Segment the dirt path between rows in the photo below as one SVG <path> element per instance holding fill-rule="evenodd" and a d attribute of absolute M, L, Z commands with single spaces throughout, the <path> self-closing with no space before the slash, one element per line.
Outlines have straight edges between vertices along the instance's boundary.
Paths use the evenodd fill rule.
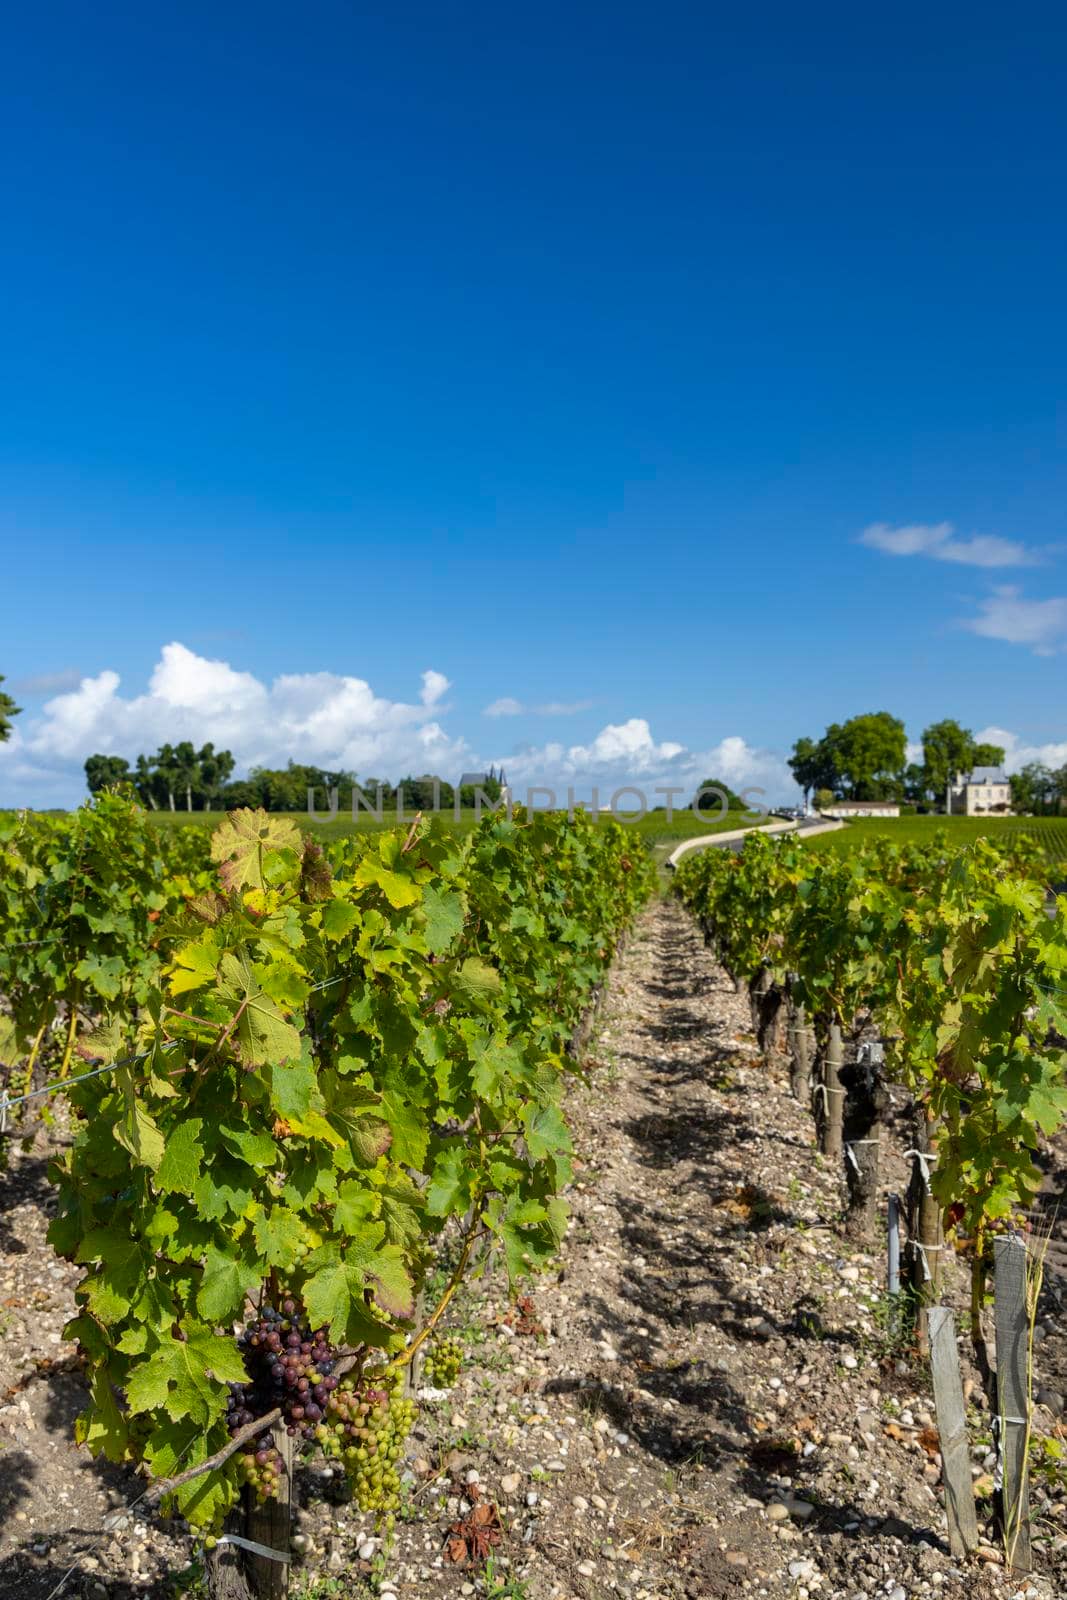
<path fill-rule="evenodd" d="M 530 1302 L 515 1309 L 495 1271 L 463 1293 L 449 1322 L 469 1356 L 453 1389 L 427 1393 L 411 1442 L 405 1510 L 387 1558 L 328 1470 L 305 1473 L 292 1594 L 310 1600 L 491 1594 L 511 1600 L 693 1600 L 732 1596 L 833 1600 L 1052 1596 L 1067 1593 L 1067 1537 L 1062 1484 L 1036 1485 L 1041 1576 L 1014 1580 L 989 1561 L 958 1568 L 946 1550 L 936 1439 L 925 1377 L 886 1336 L 880 1246 L 865 1254 L 840 1235 L 841 1179 L 813 1154 L 810 1113 L 788 1097 L 783 1076 L 762 1064 L 751 1036 L 748 1006 L 709 958 L 692 922 L 669 900 L 647 910 L 614 973 L 602 1020 L 569 1106 L 578 1160 L 561 1267 L 532 1287 Z M 93 1465 L 71 1445 L 69 1426 L 83 1386 L 58 1333 L 70 1308 L 73 1278 L 42 1241 L 49 1201 L 40 1147 L 15 1162 L 0 1223 L 0 1344 L 9 1392 L 0 1408 L 0 1593 L 18 1600 L 44 1600 L 70 1563 L 76 1567 L 65 1593 L 95 1600 L 164 1597 L 193 1547 L 181 1532 L 121 1511 L 141 1487 L 133 1476 Z M 480 1502 L 498 1507 L 500 1532 L 487 1577 L 447 1559 L 470 1544 Z M 899 1123 L 885 1176 L 903 1188 L 906 1129 Z M 989 1470 L 988 1442 L 976 1444 L 975 1475 Z"/>

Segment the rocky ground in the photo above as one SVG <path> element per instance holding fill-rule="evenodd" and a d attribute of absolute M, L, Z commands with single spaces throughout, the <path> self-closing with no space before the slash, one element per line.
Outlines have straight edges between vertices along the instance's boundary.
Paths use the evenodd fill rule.
<path fill-rule="evenodd" d="M 925 1373 L 888 1331 L 880 1242 L 859 1249 L 841 1234 L 842 1180 L 814 1154 L 810 1113 L 789 1098 L 783 1071 L 762 1064 L 749 1031 L 748 1005 L 708 957 L 692 924 L 670 901 L 650 908 L 615 973 L 602 1023 L 569 1107 L 579 1156 L 571 1225 L 559 1269 L 516 1307 L 492 1269 L 453 1303 L 448 1327 L 468 1352 L 461 1378 L 448 1392 L 426 1389 L 408 1460 L 405 1506 L 388 1554 L 327 1471 L 303 1475 L 292 1592 L 302 1600 L 489 1595 L 504 1600 L 677 1600 L 734 1596 L 830 1600 L 987 1600 L 1067 1594 L 1067 1530 L 1062 1473 L 1050 1458 L 1062 1435 L 1062 1384 L 1067 1362 L 1057 1274 L 1050 1267 L 1038 1330 L 1036 1426 L 1051 1464 L 1035 1480 L 1037 1571 L 1027 1578 L 1006 1575 L 993 1544 L 964 1566 L 947 1553 L 937 1436 Z M 136 1478 L 90 1462 L 69 1441 L 83 1383 L 59 1332 L 70 1310 L 74 1273 L 52 1259 L 43 1238 L 49 1203 L 43 1159 L 56 1130 L 13 1161 L 0 1214 L 0 1335 L 4 1360 L 0 1409 L 0 1593 L 18 1600 L 45 1600 L 71 1569 L 61 1594 L 114 1600 L 171 1595 L 194 1553 L 187 1536 L 128 1507 L 142 1489 Z M 989 1430 L 983 1395 L 967 1378 L 978 1492 L 991 1489 Z M 903 1096 L 899 1095 L 893 1145 L 884 1152 L 886 1187 L 905 1187 Z M 949 1294 L 963 1306 L 963 1271 L 951 1267 Z M 462 1560 L 481 1549 L 488 1565 Z"/>

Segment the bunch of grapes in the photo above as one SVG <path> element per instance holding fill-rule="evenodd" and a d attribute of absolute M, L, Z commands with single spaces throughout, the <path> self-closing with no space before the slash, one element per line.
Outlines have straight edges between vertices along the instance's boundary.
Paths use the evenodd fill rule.
<path fill-rule="evenodd" d="M 300 1322 L 296 1302 L 287 1297 L 279 1309 L 266 1305 L 239 1338 L 249 1381 L 231 1384 L 226 1421 L 231 1435 L 280 1406 L 288 1434 L 322 1441 L 324 1411 L 339 1382 L 333 1371 L 336 1355 L 324 1327 L 312 1331 Z M 244 1445 L 242 1466 L 247 1480 L 253 1485 L 262 1500 L 276 1491 L 281 1459 L 270 1443 L 269 1429 Z"/>
<path fill-rule="evenodd" d="M 463 1362 L 463 1349 L 459 1341 L 453 1337 L 446 1337 L 435 1341 L 424 1362 L 423 1371 L 428 1383 L 439 1388 L 451 1388 L 457 1380 Z"/>
<path fill-rule="evenodd" d="M 360 1388 L 345 1384 L 330 1396 L 327 1407 L 327 1451 L 340 1457 L 360 1509 L 383 1516 L 389 1526 L 400 1499 L 400 1481 L 397 1465 L 416 1413 L 416 1406 L 397 1392 L 397 1388 L 373 1387 Z"/>
<path fill-rule="evenodd" d="M 252 1490 L 257 1500 L 261 1502 L 277 1496 L 281 1476 L 282 1458 L 276 1448 L 269 1442 L 269 1434 L 266 1439 L 251 1442 L 238 1456 L 242 1479 Z"/>

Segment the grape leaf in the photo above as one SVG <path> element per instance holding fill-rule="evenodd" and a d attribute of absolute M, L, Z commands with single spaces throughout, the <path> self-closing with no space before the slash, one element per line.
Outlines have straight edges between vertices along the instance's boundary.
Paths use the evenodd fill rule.
<path fill-rule="evenodd" d="M 170 1135 L 155 1177 L 157 1187 L 162 1190 L 193 1195 L 204 1152 L 198 1138 L 203 1124 L 200 1118 L 192 1118 L 187 1121 L 179 1122 Z"/>
<path fill-rule="evenodd" d="M 264 858 L 268 852 L 287 849 L 299 852 L 302 844 L 299 828 L 288 819 L 270 815 L 262 809 L 250 810 L 232 811 L 213 833 L 211 843 L 211 856 L 219 865 L 219 877 L 224 890 L 231 891 L 246 888 L 264 889 Z"/>
<path fill-rule="evenodd" d="M 131 1368 L 125 1386 L 128 1409 L 134 1413 L 164 1409 L 176 1420 L 187 1417 L 205 1426 L 216 1419 L 226 1410 L 226 1382 L 244 1382 L 248 1378 L 243 1359 L 233 1339 L 221 1337 L 206 1331 L 192 1329 L 184 1341 L 173 1339 L 165 1341 L 144 1361 Z"/>
<path fill-rule="evenodd" d="M 239 1314 L 247 1296 L 251 1295 L 260 1287 L 265 1273 L 261 1263 L 249 1261 L 243 1256 L 230 1256 L 211 1246 L 206 1253 L 203 1275 L 197 1301 L 198 1310 L 210 1323 L 224 1323 Z"/>

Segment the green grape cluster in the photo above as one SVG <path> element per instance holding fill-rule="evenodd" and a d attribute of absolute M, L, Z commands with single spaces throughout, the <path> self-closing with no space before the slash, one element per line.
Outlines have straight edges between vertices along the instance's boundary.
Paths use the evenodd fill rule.
<path fill-rule="evenodd" d="M 258 1502 L 263 1502 L 277 1496 L 282 1470 L 282 1458 L 277 1449 L 267 1443 L 238 1454 L 238 1459 L 241 1478 L 252 1490 Z"/>
<path fill-rule="evenodd" d="M 400 1501 L 400 1481 L 397 1465 L 416 1414 L 415 1403 L 384 1387 L 358 1389 L 353 1385 L 342 1385 L 328 1398 L 326 1419 L 319 1431 L 325 1451 L 339 1456 L 360 1509 L 378 1514 L 390 1526 Z"/>
<path fill-rule="evenodd" d="M 427 1382 L 435 1387 L 450 1388 L 455 1384 L 462 1366 L 463 1358 L 463 1347 L 455 1337 L 445 1337 L 434 1342 L 424 1362 L 423 1372 Z"/>

